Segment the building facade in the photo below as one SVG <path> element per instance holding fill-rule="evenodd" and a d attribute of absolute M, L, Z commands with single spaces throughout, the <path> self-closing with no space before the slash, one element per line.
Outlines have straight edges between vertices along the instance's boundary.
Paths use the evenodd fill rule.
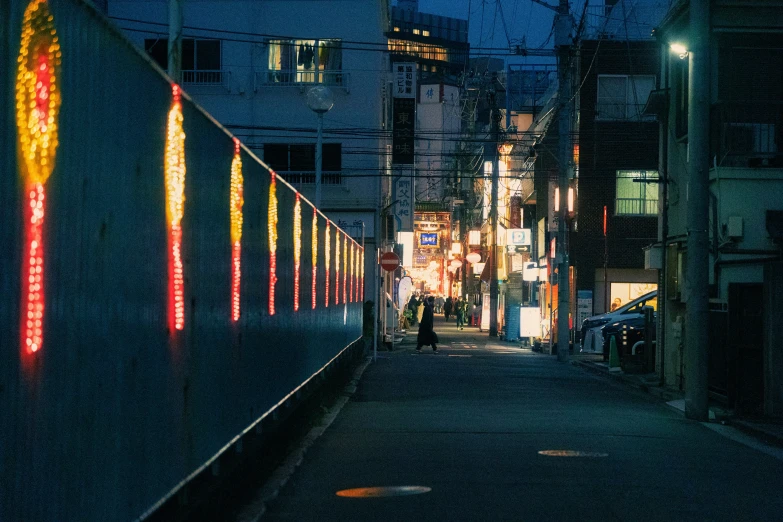
<path fill-rule="evenodd" d="M 670 10 L 658 34 L 661 51 L 661 73 L 666 90 L 661 93 L 662 122 L 665 139 L 661 148 L 661 161 L 668 183 L 661 187 L 662 255 L 662 309 L 659 313 L 664 329 L 658 359 L 662 377 L 668 386 L 687 390 L 686 340 L 688 299 L 687 285 L 688 183 L 687 167 L 692 154 L 709 154 L 709 337 L 708 380 L 710 396 L 744 415 L 783 415 L 783 348 L 777 327 L 780 323 L 783 292 L 781 285 L 781 244 L 783 232 L 783 1 L 750 4 L 737 0 L 710 1 L 708 98 L 710 108 L 709 151 L 689 151 L 688 134 L 689 83 L 688 79 L 689 1 L 680 1 Z M 685 49 L 673 54 L 671 44 L 681 44 Z"/>

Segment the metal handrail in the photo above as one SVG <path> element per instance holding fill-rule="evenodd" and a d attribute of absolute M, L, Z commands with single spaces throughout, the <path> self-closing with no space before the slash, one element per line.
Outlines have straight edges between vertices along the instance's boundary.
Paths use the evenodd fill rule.
<path fill-rule="evenodd" d="M 349 89 L 350 74 L 342 71 L 319 71 L 311 70 L 307 71 L 277 70 L 269 70 L 256 73 L 256 81 L 257 85 L 273 86 L 297 86 L 320 85 L 339 87 Z"/>
<path fill-rule="evenodd" d="M 230 71 L 216 70 L 183 70 L 181 73 L 181 82 L 183 85 L 198 86 L 211 86 L 220 85 L 229 88 L 230 84 Z"/>

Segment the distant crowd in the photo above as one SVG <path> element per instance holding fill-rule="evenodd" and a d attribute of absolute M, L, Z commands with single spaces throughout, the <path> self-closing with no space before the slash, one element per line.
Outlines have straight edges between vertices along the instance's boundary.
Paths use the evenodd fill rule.
<path fill-rule="evenodd" d="M 446 321 L 450 321 L 453 316 L 456 320 L 456 324 L 459 329 L 464 329 L 464 326 L 470 324 L 470 319 L 478 314 L 478 309 L 474 303 L 462 297 L 454 298 L 435 295 L 436 296 L 414 294 L 410 299 L 407 305 L 407 307 L 412 313 L 411 326 L 421 322 L 425 312 L 425 307 L 432 306 L 432 313 L 443 313 Z"/>

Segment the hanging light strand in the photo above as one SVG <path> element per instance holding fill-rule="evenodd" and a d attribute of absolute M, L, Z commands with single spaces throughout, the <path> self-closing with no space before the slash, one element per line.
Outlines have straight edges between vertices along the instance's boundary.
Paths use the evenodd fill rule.
<path fill-rule="evenodd" d="M 270 181 L 268 205 L 268 235 L 270 260 L 269 275 L 269 300 L 268 304 L 270 316 L 275 314 L 275 286 L 277 281 L 276 270 L 277 233 L 278 213 L 278 202 L 276 194 L 276 173 L 270 170 Z"/>
<path fill-rule="evenodd" d="M 317 220 L 318 218 L 316 209 L 313 207 L 312 227 L 311 232 L 312 272 L 311 291 L 312 309 L 316 309 L 317 299 L 317 269 L 318 247 L 318 231 Z"/>
<path fill-rule="evenodd" d="M 165 153 L 165 176 L 167 200 L 167 217 L 169 224 L 170 257 L 169 262 L 169 315 L 175 329 L 181 331 L 184 327 L 184 278 L 182 256 L 182 232 L 181 223 L 184 213 L 186 169 L 184 151 L 185 134 L 183 128 L 183 119 L 180 87 L 174 83 L 172 87 L 172 105 L 168 115 L 167 134 Z"/>
<path fill-rule="evenodd" d="M 328 307 L 330 299 L 330 268 L 331 256 L 330 233 L 330 222 L 331 221 L 327 220 L 325 230 L 325 306 Z"/>
<path fill-rule="evenodd" d="M 241 310 L 240 306 L 241 286 L 241 245 L 243 221 L 243 180 L 242 165 L 239 140 L 234 137 L 234 156 L 231 167 L 230 204 L 230 232 L 232 247 L 232 289 L 231 293 L 232 305 L 232 320 L 235 322 L 239 320 Z"/>
<path fill-rule="evenodd" d="M 45 210 L 45 185 L 54 168 L 56 151 L 58 144 L 58 118 L 61 99 L 58 78 L 62 56 L 52 16 L 45 0 L 33 0 L 28 4 L 23 17 L 16 83 L 16 117 L 18 144 L 22 160 L 21 165 L 26 204 L 24 208 L 24 252 L 22 256 L 21 325 L 21 348 L 23 353 L 31 354 L 39 351 L 43 344 L 43 328 L 45 297 L 44 290 L 44 243 L 43 238 Z"/>
<path fill-rule="evenodd" d="M 301 255 L 302 237 L 301 214 L 301 206 L 300 195 L 297 191 L 295 198 L 293 222 L 294 258 L 294 310 L 298 312 L 300 305 L 300 275 Z"/>

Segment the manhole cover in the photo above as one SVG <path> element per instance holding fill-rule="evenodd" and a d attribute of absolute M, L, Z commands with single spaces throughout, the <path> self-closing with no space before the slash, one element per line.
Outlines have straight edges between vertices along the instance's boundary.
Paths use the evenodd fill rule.
<path fill-rule="evenodd" d="M 546 456 L 557 457 L 576 457 L 593 458 L 608 457 L 608 453 L 592 452 L 579 451 L 567 450 L 543 450 L 538 452 L 538 454 Z"/>
<path fill-rule="evenodd" d="M 369 487 L 341 490 L 336 493 L 337 496 L 353 498 L 367 498 L 384 497 L 414 495 L 426 493 L 431 491 L 431 488 L 423 486 L 392 486 L 390 487 Z"/>

